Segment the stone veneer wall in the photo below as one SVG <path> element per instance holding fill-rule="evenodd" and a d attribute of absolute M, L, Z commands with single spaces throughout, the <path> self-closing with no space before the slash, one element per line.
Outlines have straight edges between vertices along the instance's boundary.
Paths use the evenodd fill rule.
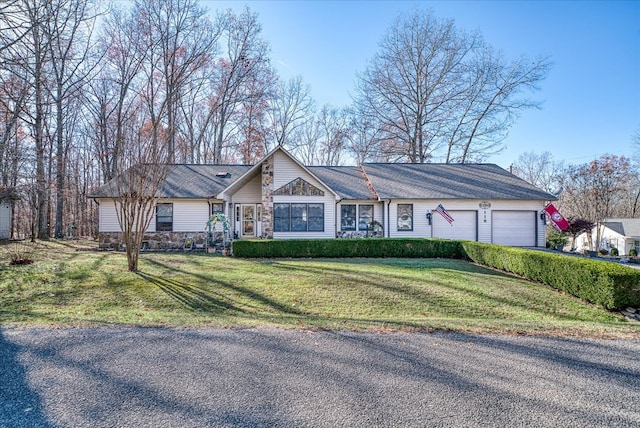
<path fill-rule="evenodd" d="M 192 248 L 205 248 L 206 232 L 198 232 L 155 232 L 145 233 L 143 240 L 143 245 L 147 244 L 145 249 L 152 250 L 179 250 L 184 249 L 185 242 L 188 238 L 192 240 Z M 122 249 L 122 236 L 121 232 L 99 232 L 99 249 Z"/>
<path fill-rule="evenodd" d="M 264 160 L 262 164 L 261 195 L 262 213 L 261 211 L 262 231 L 262 238 L 271 239 L 273 238 L 273 189 L 274 191 L 273 175 L 274 157 L 272 156 Z"/>

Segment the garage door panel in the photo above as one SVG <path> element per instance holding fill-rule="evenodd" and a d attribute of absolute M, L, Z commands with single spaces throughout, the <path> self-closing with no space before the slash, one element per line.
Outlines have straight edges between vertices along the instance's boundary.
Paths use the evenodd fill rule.
<path fill-rule="evenodd" d="M 449 224 L 440 214 L 433 210 L 432 216 L 433 238 L 439 238 L 461 240 L 477 240 L 477 211 L 452 211 L 448 210 L 449 213 L 454 220 L 452 224 Z"/>
<path fill-rule="evenodd" d="M 492 211 L 492 242 L 496 244 L 503 245 L 524 247 L 529 246 L 536 246 L 536 211 Z"/>

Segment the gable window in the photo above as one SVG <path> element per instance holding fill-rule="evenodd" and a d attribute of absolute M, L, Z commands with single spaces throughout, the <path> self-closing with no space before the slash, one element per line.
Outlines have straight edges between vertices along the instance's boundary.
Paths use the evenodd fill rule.
<path fill-rule="evenodd" d="M 275 190 L 273 194 L 277 196 L 324 196 L 324 191 L 309 183 L 301 178 L 299 177 L 279 188 Z"/>
<path fill-rule="evenodd" d="M 320 232 L 324 231 L 324 204 L 320 203 L 274 203 L 274 232 Z"/>
<path fill-rule="evenodd" d="M 341 205 L 341 230 L 345 231 L 354 230 L 356 229 L 356 205 Z"/>
<path fill-rule="evenodd" d="M 359 205 L 358 210 L 359 208 L 359 216 L 358 229 L 361 231 L 369 229 L 370 224 L 374 218 L 374 205 Z"/>
<path fill-rule="evenodd" d="M 398 204 L 397 219 L 397 231 L 413 231 L 413 204 Z"/>
<path fill-rule="evenodd" d="M 156 231 L 173 231 L 173 203 L 160 203 L 156 205 Z"/>

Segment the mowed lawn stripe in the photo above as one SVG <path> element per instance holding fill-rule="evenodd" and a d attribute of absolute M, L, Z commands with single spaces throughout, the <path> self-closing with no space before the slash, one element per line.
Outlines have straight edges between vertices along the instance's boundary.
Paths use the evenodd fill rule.
<path fill-rule="evenodd" d="M 333 329 L 394 329 L 425 331 L 437 330 L 470 332 L 618 336 L 638 335 L 640 328 L 620 316 L 543 285 L 524 280 L 461 260 L 429 259 L 239 259 L 196 253 L 146 253 L 142 255 L 139 273 L 126 272 L 126 258 L 122 253 L 87 251 L 76 251 L 53 241 L 40 244 L 32 265 L 10 266 L 5 256 L 0 267 L 0 322 L 5 325 L 127 325 L 187 327 L 216 326 L 220 327 L 267 326 Z"/>

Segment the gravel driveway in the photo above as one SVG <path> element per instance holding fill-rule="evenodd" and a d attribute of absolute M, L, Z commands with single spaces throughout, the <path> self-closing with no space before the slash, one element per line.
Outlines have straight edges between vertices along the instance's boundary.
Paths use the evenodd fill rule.
<path fill-rule="evenodd" d="M 382 334 L 263 329 L 196 329 L 105 328 L 89 329 L 23 329 L 0 328 L 0 427 L 8 427 L 338 427 L 421 427 L 438 426 L 607 427 L 640 426 L 640 341 L 488 336 L 453 334 Z"/>

